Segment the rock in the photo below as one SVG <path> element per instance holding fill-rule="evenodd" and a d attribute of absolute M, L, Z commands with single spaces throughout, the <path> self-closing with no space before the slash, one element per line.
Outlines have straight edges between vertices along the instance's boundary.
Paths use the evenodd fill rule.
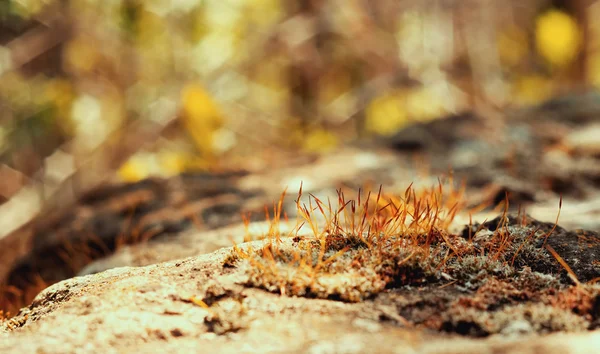
<path fill-rule="evenodd" d="M 600 123 L 594 123 L 572 131 L 569 135 L 564 138 L 564 143 L 568 148 L 576 153 L 583 155 L 600 156 Z"/>
<path fill-rule="evenodd" d="M 502 337 L 494 336 L 484 340 L 444 335 L 409 327 L 395 321 L 386 320 L 385 310 L 370 300 L 352 304 L 335 301 L 283 296 L 243 286 L 246 276 L 242 268 L 227 268 L 222 265 L 233 249 L 225 248 L 210 254 L 142 267 L 117 268 L 93 275 L 73 278 L 51 286 L 38 295 L 32 304 L 18 315 L 2 324 L 0 352 L 13 353 L 40 353 L 147 352 L 182 353 L 192 352 L 263 353 L 538 353 L 595 353 L 600 341 L 600 332 Z M 509 326 L 504 331 L 522 332 L 522 326 Z M 256 241 L 239 247 L 260 247 L 264 242 Z M 420 297 L 420 290 L 414 289 L 405 296 Z M 422 294 L 436 294 L 438 290 Z"/>

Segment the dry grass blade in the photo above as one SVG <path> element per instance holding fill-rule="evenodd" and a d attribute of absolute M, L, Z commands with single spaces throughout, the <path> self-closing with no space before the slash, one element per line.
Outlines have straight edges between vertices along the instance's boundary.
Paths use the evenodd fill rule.
<path fill-rule="evenodd" d="M 555 230 L 558 225 L 558 223 L 562 207 L 562 200 L 563 202 L 562 195 L 561 194 L 559 201 L 559 207 L 557 215 L 554 226 L 553 227 L 548 233 L 545 237 L 544 242 L 543 244 L 546 245 L 547 241 L 547 240 L 550 236 Z"/>
<path fill-rule="evenodd" d="M 567 272 L 572 281 L 578 286 L 582 285 L 581 284 L 576 275 L 570 267 L 559 254 L 555 251 L 553 247 L 548 244 L 543 245 L 561 265 Z"/>

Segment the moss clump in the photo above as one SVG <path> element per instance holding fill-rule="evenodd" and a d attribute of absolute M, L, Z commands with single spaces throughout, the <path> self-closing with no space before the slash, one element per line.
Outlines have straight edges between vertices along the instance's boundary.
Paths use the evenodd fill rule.
<path fill-rule="evenodd" d="M 574 287 L 561 281 L 562 261 L 546 247 L 546 242 L 556 226 L 536 222 L 520 216 L 508 216 L 506 208 L 502 215 L 488 223 L 472 226 L 458 234 L 448 231 L 452 220 L 462 205 L 461 193 L 454 189 L 445 190 L 440 182 L 438 187 L 419 191 L 409 187 L 402 197 L 385 195 L 381 192 L 347 201 L 342 192 L 338 190 L 338 202 L 335 207 L 310 195 L 308 205 L 300 202 L 302 194 L 301 189 L 296 202 L 299 218 L 297 226 L 286 238 L 277 232 L 266 239 L 259 249 L 235 247 L 225 263 L 239 266 L 247 277 L 244 284 L 284 295 L 357 302 L 372 298 L 389 290 L 420 289 L 440 295 L 444 301 L 415 302 L 414 306 L 430 306 L 430 309 L 403 309 L 399 311 L 415 318 L 419 324 L 431 328 L 478 336 L 494 334 L 533 331 L 580 330 L 592 328 L 600 321 L 600 299 L 590 288 L 579 283 Z"/>
<path fill-rule="evenodd" d="M 296 229 L 285 239 L 275 230 L 262 249 L 242 251 L 237 247 L 224 263 L 230 266 L 234 260 L 245 269 L 248 276 L 247 285 L 289 295 L 335 299 L 354 302 L 364 300 L 388 288 L 427 283 L 452 282 L 469 289 L 476 289 L 490 277 L 501 279 L 515 278 L 526 262 L 552 264 L 552 257 L 537 245 L 547 234 L 532 227 L 512 224 L 506 215 L 477 229 L 468 237 L 450 233 L 448 229 L 454 217 L 463 205 L 462 191 L 441 183 L 437 187 L 417 191 L 409 185 L 403 196 L 384 195 L 381 190 L 376 194 L 368 193 L 365 198 L 360 192 L 356 199 L 347 200 L 342 192 L 338 191 L 338 204 L 334 207 L 329 199 L 326 203 L 311 194 L 307 203 L 301 203 L 302 188 L 296 201 L 299 218 Z M 273 211 L 276 216 L 281 214 L 283 196 Z M 308 234 L 302 234 L 303 229 L 309 228 Z"/>

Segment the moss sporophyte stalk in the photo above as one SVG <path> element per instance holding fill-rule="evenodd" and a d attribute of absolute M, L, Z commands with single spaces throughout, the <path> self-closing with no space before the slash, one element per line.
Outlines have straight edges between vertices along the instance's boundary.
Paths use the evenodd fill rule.
<path fill-rule="evenodd" d="M 412 184 L 400 195 L 384 193 L 381 186 L 377 192 L 358 192 L 355 198 L 348 198 L 342 190 L 337 190 L 337 200 L 323 200 L 312 194 L 304 196 L 301 185 L 295 203 L 298 219 L 291 231 L 284 235 L 279 228 L 285 191 L 274 205 L 272 217 L 266 212 L 270 228 L 261 247 L 255 248 L 236 245 L 223 265 L 242 268 L 247 276 L 246 285 L 290 296 L 299 296 L 357 302 L 370 298 L 387 289 L 428 284 L 449 285 L 475 290 L 493 278 L 501 281 L 537 283 L 541 286 L 551 286 L 545 274 L 529 271 L 533 269 L 557 269 L 557 262 L 569 269 L 555 252 L 550 251 L 545 242 L 556 228 L 529 225 L 527 215 L 508 216 L 508 201 L 501 216 L 494 220 L 477 225 L 470 225 L 460 234 L 451 232 L 450 228 L 457 214 L 462 212 L 466 207 L 464 186 L 458 187 L 451 177 L 429 188 L 415 188 Z"/>

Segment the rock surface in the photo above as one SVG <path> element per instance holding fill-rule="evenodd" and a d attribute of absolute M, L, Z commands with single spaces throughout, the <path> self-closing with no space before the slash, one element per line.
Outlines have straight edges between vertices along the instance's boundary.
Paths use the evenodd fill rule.
<path fill-rule="evenodd" d="M 271 353 L 545 353 L 596 353 L 600 343 L 600 331 L 539 336 L 527 334 L 527 323 L 513 323 L 504 334 L 481 339 L 472 339 L 415 328 L 401 316 L 392 304 L 377 299 L 351 304 L 336 301 L 283 296 L 243 286 L 247 276 L 242 268 L 223 267 L 224 260 L 232 253 L 229 247 L 209 254 L 142 267 L 116 268 L 97 274 L 73 278 L 51 286 L 38 295 L 31 305 L 14 318 L 3 323 L 1 328 L 0 352 L 12 353 L 173 352 L 181 353 L 192 352 Z M 264 240 L 242 245 L 259 247 Z M 409 293 L 399 297 L 405 301 L 411 297 Z M 417 294 L 423 290 L 414 288 L 412 292 Z"/>

